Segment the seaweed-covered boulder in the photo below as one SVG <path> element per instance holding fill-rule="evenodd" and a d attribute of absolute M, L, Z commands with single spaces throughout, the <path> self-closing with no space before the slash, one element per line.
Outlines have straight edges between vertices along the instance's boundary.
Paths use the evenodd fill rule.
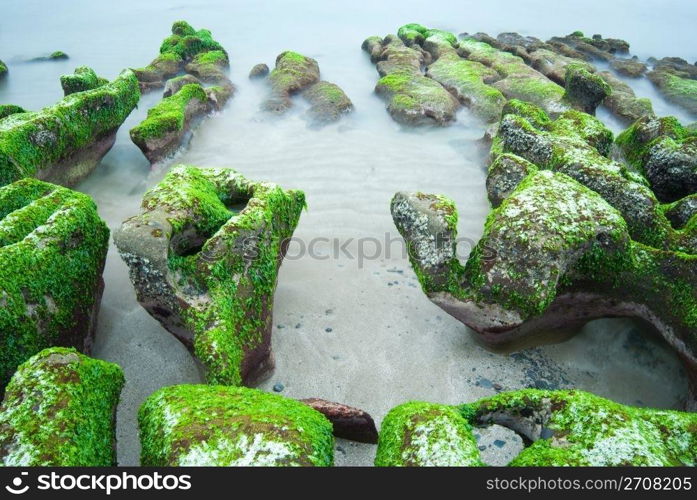
<path fill-rule="evenodd" d="M 8 74 L 8 69 L 6 65 L 3 61 L 0 60 L 0 80 Z"/>
<path fill-rule="evenodd" d="M 609 110 L 622 122 L 626 124 L 631 123 L 644 116 L 653 114 L 653 109 L 651 101 L 647 98 L 637 98 L 631 87 L 609 72 L 605 71 L 597 73 L 611 87 L 611 93 L 603 100 L 603 105 Z"/>
<path fill-rule="evenodd" d="M 38 353 L 19 367 L 8 386 L 0 410 L 0 463 L 5 466 L 116 466 L 115 431 L 115 413 L 124 380 L 123 372 L 118 365 L 90 358 L 68 348 L 48 348 Z"/>
<path fill-rule="evenodd" d="M 633 78 L 640 78 L 647 70 L 647 66 L 636 57 L 630 58 L 632 59 L 618 58 L 613 59 L 610 63 L 611 67 L 621 75 Z"/>
<path fill-rule="evenodd" d="M 37 112 L 15 113 L 0 120 L 0 186 L 25 177 L 33 177 L 71 187 L 87 176 L 98 164 L 114 143 L 117 130 L 136 105 L 140 97 L 137 78 L 127 69 L 111 82 L 93 89 L 68 95 L 54 105 Z"/>
<path fill-rule="evenodd" d="M 410 402 L 393 408 L 385 417 L 381 426 L 375 463 L 376 466 L 406 466 L 410 467 L 421 466 L 483 466 L 476 441 L 473 435 L 471 426 L 456 407 L 422 402 Z"/>
<path fill-rule="evenodd" d="M 183 87 L 188 84 L 197 84 L 202 85 L 202 82 L 198 78 L 194 76 L 189 74 L 178 76 L 170 79 L 166 81 L 163 93 L 163 97 L 170 97 L 175 94 Z"/>
<path fill-rule="evenodd" d="M 176 21 L 172 27 L 172 35 L 165 39 L 160 48 L 160 53 L 148 66 L 134 70 L 143 91 L 163 87 L 166 81 L 184 70 L 186 65 L 193 62 L 196 67 L 195 59 L 202 56 L 209 51 L 219 53 L 212 57 L 218 61 L 220 57 L 220 53 L 224 54 L 224 58 L 227 62 L 227 54 L 222 46 L 212 38 L 211 31 L 204 29 L 196 30 L 184 21 Z"/>
<path fill-rule="evenodd" d="M 81 92 L 94 89 L 109 83 L 107 79 L 99 77 L 91 68 L 84 66 L 76 68 L 74 74 L 61 76 L 60 80 L 65 96 L 78 92 Z"/>
<path fill-rule="evenodd" d="M 566 91 L 565 96 L 570 102 L 574 103 L 576 108 L 586 113 L 594 114 L 596 109 L 607 96 L 611 94 L 611 88 L 600 76 L 590 72 L 582 64 L 571 64 L 566 67 L 566 83 L 565 87 Z"/>
<path fill-rule="evenodd" d="M 180 385 L 161 389 L 149 396 L 140 408 L 138 416 L 141 444 L 141 466 L 331 466 L 333 462 L 333 447 L 332 424 L 320 413 L 301 402 L 253 389 L 238 387 L 195 385 Z"/>
<path fill-rule="evenodd" d="M 259 63 L 252 67 L 249 73 L 249 79 L 257 79 L 266 77 L 269 73 L 269 67 L 264 63 Z"/>
<path fill-rule="evenodd" d="M 337 85 L 326 81 L 319 81 L 308 88 L 302 93 L 303 97 L 307 100 L 310 105 L 308 112 L 310 119 L 313 124 L 320 125 L 337 121 L 345 114 L 349 112 L 353 109 L 353 105 L 351 101 L 341 88 Z"/>
<path fill-rule="evenodd" d="M 0 120 L 4 118 L 13 114 L 20 113 L 25 113 L 28 111 L 23 108 L 19 106 L 10 104 L 0 104 Z"/>
<path fill-rule="evenodd" d="M 127 264 L 141 305 L 190 349 L 206 368 L 208 382 L 234 385 L 251 382 L 273 366 L 271 351 L 272 306 L 278 270 L 305 203 L 302 191 L 285 191 L 275 184 L 250 181 L 232 169 L 179 166 L 171 169 L 164 180 L 144 196 L 141 214 L 126 220 L 113 238 Z"/>
<path fill-rule="evenodd" d="M 697 392 L 697 325 L 694 312 L 697 305 L 697 277 L 693 254 L 654 248 L 631 239 L 628 224 L 619 212 L 597 193 L 563 173 L 540 170 L 530 173 L 487 219 L 483 236 L 463 267 L 456 255 L 456 212 L 451 201 L 435 195 L 397 193 L 392 202 L 393 220 L 410 247 L 410 260 L 424 291 L 433 302 L 478 333 L 483 341 L 490 344 L 503 344 L 542 331 L 553 332 L 581 326 L 591 319 L 611 316 L 631 316 L 641 318 L 655 327 L 683 360 L 692 384 L 690 405 L 694 405 Z"/>
<path fill-rule="evenodd" d="M 496 208 L 515 190 L 525 177 L 538 170 L 534 164 L 516 155 L 508 153 L 503 153 L 496 158 L 489 167 L 486 182 L 488 198 L 492 206 Z"/>
<path fill-rule="evenodd" d="M 61 61 L 69 59 L 69 55 L 62 51 L 55 51 L 47 55 L 40 56 L 30 59 L 29 62 L 35 62 L 56 61 Z"/>
<path fill-rule="evenodd" d="M 270 94 L 261 106 L 264 110 L 279 113 L 285 112 L 292 106 L 291 95 L 302 91 L 320 81 L 320 71 L 316 60 L 292 51 L 285 51 L 277 56 L 274 70 L 269 75 L 268 80 L 270 88 Z"/>
<path fill-rule="evenodd" d="M 674 71 L 670 69 L 655 69 L 647 74 L 647 76 L 665 98 L 681 107 L 690 113 L 697 116 L 697 76 L 693 79 L 682 76 L 679 72 Z"/>
<path fill-rule="evenodd" d="M 669 204 L 664 205 L 664 212 L 671 223 L 676 229 L 682 229 L 686 227 L 694 215 L 697 215 L 697 194 L 692 194 Z"/>
<path fill-rule="evenodd" d="M 672 202 L 697 192 L 697 133 L 683 128 L 675 117 L 664 117 L 646 116 L 638 120 L 617 137 L 616 143 L 620 146 L 629 162 L 647 178 L 658 199 L 665 202 Z"/>
<path fill-rule="evenodd" d="M 209 113 L 212 109 L 205 89 L 199 84 L 185 84 L 173 95 L 165 98 L 149 110 L 145 119 L 139 124 L 130 130 L 130 137 L 151 163 L 155 163 L 173 154 L 182 146 L 186 146 L 192 135 L 192 130 L 202 117 Z"/>
<path fill-rule="evenodd" d="M 46 347 L 57 346 L 74 347 L 88 353 L 92 344 L 103 287 L 102 274 L 107 252 L 109 229 L 99 217 L 94 202 L 86 195 L 34 179 L 28 178 L 0 188 L 0 387 L 4 387 L 19 364 Z"/>
<path fill-rule="evenodd" d="M 528 389 L 507 392 L 459 406 L 454 406 L 417 402 L 406 403 L 391 410 L 384 421 L 380 433 L 376 465 L 429 465 L 433 466 L 482 465 L 472 430 L 494 424 L 509 428 L 519 434 L 529 443 L 508 465 L 513 466 L 695 466 L 697 462 L 697 414 L 669 410 L 629 407 L 582 391 L 570 390 L 548 391 Z"/>
<path fill-rule="evenodd" d="M 375 86 L 375 92 L 386 101 L 388 111 L 396 122 L 408 125 L 445 125 L 453 121 L 459 104 L 456 98 L 434 79 L 426 77 L 421 71 L 421 67 L 424 62 L 424 51 L 419 47 L 409 47 L 399 38 L 393 35 L 389 35 L 382 39 L 371 37 L 363 43 L 363 47 L 377 64 L 377 70 L 381 77 Z"/>

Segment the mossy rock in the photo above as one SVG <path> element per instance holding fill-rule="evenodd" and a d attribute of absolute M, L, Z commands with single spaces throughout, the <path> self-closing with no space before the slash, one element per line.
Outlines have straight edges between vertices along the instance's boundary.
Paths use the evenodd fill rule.
<path fill-rule="evenodd" d="M 332 466 L 334 441 L 332 434 L 332 425 L 321 413 L 298 401 L 253 389 L 237 387 L 197 385 L 180 385 L 161 389 L 148 397 L 141 407 L 138 416 L 141 444 L 141 466 Z"/>
<path fill-rule="evenodd" d="M 275 67 L 268 76 L 268 80 L 270 88 L 270 94 L 262 104 L 262 109 L 276 113 L 282 113 L 288 110 L 292 105 L 290 96 L 306 89 L 320 80 L 320 71 L 316 60 L 292 51 L 285 51 L 278 55 L 276 59 Z"/>
<path fill-rule="evenodd" d="M 611 94 L 604 99 L 603 105 L 612 112 L 615 117 L 625 124 L 629 125 L 641 117 L 653 114 L 653 107 L 651 101 L 647 98 L 637 98 L 631 87 L 609 72 L 605 71 L 597 73 L 611 87 Z"/>
<path fill-rule="evenodd" d="M 206 91 L 200 84 L 193 83 L 183 85 L 174 95 L 165 98 L 148 111 L 147 116 L 142 122 L 130 130 L 130 137 L 151 163 L 155 163 L 173 154 L 188 142 L 192 128 L 201 118 L 212 110 Z"/>
<path fill-rule="evenodd" d="M 179 166 L 172 169 L 160 184 L 148 192 L 143 199 L 141 214 L 125 221 L 113 238 L 128 266 L 139 302 L 172 333 L 191 349 L 207 370 L 207 380 L 211 383 L 235 385 L 249 383 L 271 367 L 270 348 L 273 298 L 278 270 L 305 203 L 302 191 L 285 191 L 275 184 L 250 181 L 231 169 Z"/>
<path fill-rule="evenodd" d="M 565 88 L 565 98 L 576 108 L 586 113 L 594 114 L 596 109 L 611 92 L 611 88 L 600 76 L 589 71 L 583 63 L 577 64 L 570 64 L 566 67 Z"/>
<path fill-rule="evenodd" d="M 99 218 L 95 204 L 88 196 L 65 188 L 28 178 L 0 188 L 0 366 L 0 383 L 3 388 L 19 364 L 42 349 L 53 346 L 72 346 L 88 353 L 91 346 L 103 287 L 102 274 L 107 252 L 109 231 L 105 223 Z"/>
<path fill-rule="evenodd" d="M 110 83 L 107 79 L 99 77 L 91 68 L 84 66 L 78 67 L 72 75 L 64 75 L 60 77 L 60 82 L 66 96 L 77 92 L 81 92 L 94 89 Z"/>
<path fill-rule="evenodd" d="M 0 106 L 0 121 L 4 118 L 13 114 L 20 113 L 26 113 L 27 111 L 23 108 L 19 106 L 10 104 L 4 104 Z"/>
<path fill-rule="evenodd" d="M 268 66 L 264 63 L 259 63 L 252 67 L 249 73 L 249 79 L 259 79 L 264 78 L 268 75 L 270 71 Z"/>
<path fill-rule="evenodd" d="M 313 125 L 322 125 L 338 121 L 344 115 L 350 112 L 353 108 L 353 104 L 349 98 L 338 85 L 324 81 L 320 81 L 306 89 L 302 94 L 311 106 L 307 112 Z"/>
<path fill-rule="evenodd" d="M 695 466 L 697 462 L 697 414 L 675 411 L 625 406 L 589 393 L 575 390 L 550 391 L 526 389 L 502 393 L 459 406 L 419 402 L 407 403 L 393 408 L 384 419 L 379 436 L 379 444 L 375 464 L 386 466 L 483 466 L 473 431 L 494 424 L 506 427 L 520 434 L 528 445 L 507 465 L 515 466 Z"/>
<path fill-rule="evenodd" d="M 411 467 L 426 466 L 482 466 L 479 451 L 469 423 L 461 414 L 456 407 L 422 402 L 410 402 L 393 408 L 385 417 L 381 426 L 375 463 L 376 466 L 390 467 L 403 466 Z"/>
<path fill-rule="evenodd" d="M 680 76 L 669 70 L 655 70 L 647 74 L 647 76 L 665 98 L 675 104 L 681 107 L 691 114 L 697 117 L 697 79 L 691 79 Z"/>
<path fill-rule="evenodd" d="M 47 466 L 59 467 L 116 466 L 115 413 L 124 380 L 123 372 L 118 365 L 84 356 L 73 349 L 55 347 L 42 350 L 19 367 L 7 388 L 4 400 L 0 408 L 0 464 L 7 466 Z"/>
<path fill-rule="evenodd" d="M 63 61 L 69 59 L 69 55 L 62 51 L 55 51 L 50 54 L 33 58 L 28 61 L 31 62 L 35 62 L 56 61 Z"/>
<path fill-rule="evenodd" d="M 631 165 L 646 177 L 659 200 L 666 202 L 672 202 L 697 192 L 697 133 L 682 126 L 675 117 L 658 118 L 652 115 L 647 115 L 638 120 L 618 136 L 616 142 Z"/>
<path fill-rule="evenodd" d="M 37 112 L 15 113 L 0 120 L 0 186 L 25 177 L 34 177 L 67 186 L 74 185 L 88 175 L 98 164 L 114 143 L 117 130 L 136 105 L 140 97 L 138 82 L 133 72 L 126 70 L 111 82 L 93 89 L 68 95 L 56 104 Z"/>
<path fill-rule="evenodd" d="M 4 62 L 0 60 L 0 79 L 2 79 L 7 76 L 8 72 L 9 72 L 7 67 L 5 63 Z"/>

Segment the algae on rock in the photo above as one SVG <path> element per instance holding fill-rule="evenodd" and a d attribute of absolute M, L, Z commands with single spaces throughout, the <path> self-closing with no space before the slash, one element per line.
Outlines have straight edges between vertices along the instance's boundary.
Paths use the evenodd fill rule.
<path fill-rule="evenodd" d="M 141 305 L 190 349 L 206 368 L 208 382 L 234 385 L 251 382 L 273 366 L 270 344 L 273 300 L 278 270 L 305 203 L 302 191 L 285 191 L 275 184 L 250 181 L 232 169 L 179 166 L 171 169 L 164 180 L 144 196 L 141 214 L 126 220 L 113 238 L 127 264 Z"/>
<path fill-rule="evenodd" d="M 8 386 L 0 411 L 0 463 L 5 466 L 61 466 L 116 466 L 115 413 L 124 380 L 123 372 L 118 365 L 84 356 L 73 349 L 55 347 L 42 350 L 19 367 Z"/>
<path fill-rule="evenodd" d="M 92 344 L 103 287 L 102 273 L 107 253 L 109 229 L 100 218 L 95 203 L 86 195 L 34 179 L 28 178 L 0 188 L 0 387 L 4 387 L 19 364 L 46 347 L 57 346 L 71 346 L 88 353 Z"/>
<path fill-rule="evenodd" d="M 298 401 L 253 389 L 238 387 L 195 385 L 180 385 L 160 389 L 146 399 L 138 414 L 141 443 L 141 465 L 148 466 L 328 466 L 333 464 L 334 439 L 332 435 L 332 425 L 321 413 Z"/>

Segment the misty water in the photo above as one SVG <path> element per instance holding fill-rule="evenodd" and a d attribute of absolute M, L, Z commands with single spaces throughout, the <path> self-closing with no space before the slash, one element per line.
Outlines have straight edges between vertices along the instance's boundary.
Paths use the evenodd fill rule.
<path fill-rule="evenodd" d="M 416 22 L 460 33 L 515 31 L 544 39 L 576 30 L 626 39 L 639 58 L 677 56 L 695 61 L 697 4 L 682 2 L 583 1 L 471 2 L 177 2 L 124 0 L 119 2 L 3 0 L 0 36 L 0 58 L 8 64 L 11 75 L 0 84 L 0 101 L 36 110 L 62 98 L 58 77 L 84 64 L 111 79 L 126 67 L 141 67 L 154 58 L 173 21 L 185 19 L 197 29 L 207 27 L 231 55 L 230 77 L 239 91 L 223 112 L 206 120 L 195 132 L 188 149 L 170 161 L 152 168 L 127 134 L 162 96 L 159 90 L 146 95 L 119 131 L 116 145 L 93 174 L 76 189 L 92 195 L 111 229 L 138 212 L 141 198 L 176 163 L 235 168 L 251 179 L 271 181 L 305 191 L 308 203 L 295 234 L 297 239 L 280 271 L 275 299 L 273 342 L 277 370 L 259 387 L 268 390 L 281 383 L 285 397 L 319 397 L 363 408 L 379 421 L 391 407 L 411 399 L 448 403 L 467 402 L 502 391 L 527 387 L 584 389 L 626 404 L 679 408 L 688 387 L 682 368 L 671 350 L 639 324 L 628 320 L 595 320 L 566 342 L 496 354 L 479 345 L 470 331 L 427 300 L 411 270 L 389 212 L 389 201 L 397 190 L 443 193 L 457 202 L 460 235 L 474 243 L 480 236 L 489 207 L 485 190 L 485 153 L 478 144 L 484 128 L 463 109 L 452 127 L 408 130 L 392 121 L 373 89 L 379 75 L 360 46 L 366 36 L 393 33 L 403 23 Z M 125 265 L 111 244 L 104 276 L 106 282 L 94 355 L 121 364 L 127 379 L 118 413 L 118 457 L 120 465 L 138 465 L 137 409 L 144 398 L 161 386 L 202 381 L 197 365 L 184 347 L 137 304 Z M 277 54 L 290 48 L 318 60 L 323 79 L 339 84 L 353 101 L 356 111 L 338 123 L 318 130 L 307 127 L 302 100 L 282 118 L 262 115 L 258 108 L 267 90 L 264 82 L 250 82 L 246 74 L 255 63 L 273 64 Z M 337 464 L 371 464 L 375 447 L 338 441 Z M 646 79 L 630 83 L 640 96 L 651 97 L 658 112 L 688 118 L 663 100 Z M 34 63 L 21 62 L 57 50 L 68 52 L 69 61 Z M 320 237 L 314 257 L 301 251 Z"/>

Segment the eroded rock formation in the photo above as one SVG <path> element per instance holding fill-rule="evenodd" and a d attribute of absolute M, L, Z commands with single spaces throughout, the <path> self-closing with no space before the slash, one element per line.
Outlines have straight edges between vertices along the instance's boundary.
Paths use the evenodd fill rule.
<path fill-rule="evenodd" d="M 138 299 L 145 309 L 190 349 L 206 369 L 208 382 L 234 385 L 251 382 L 273 367 L 271 344 L 272 311 L 277 272 L 304 205 L 304 194 L 299 191 L 287 191 L 274 184 L 250 181 L 232 169 L 179 166 L 171 170 L 161 183 L 144 195 L 141 214 L 126 220 L 113 238 L 128 266 Z"/>

